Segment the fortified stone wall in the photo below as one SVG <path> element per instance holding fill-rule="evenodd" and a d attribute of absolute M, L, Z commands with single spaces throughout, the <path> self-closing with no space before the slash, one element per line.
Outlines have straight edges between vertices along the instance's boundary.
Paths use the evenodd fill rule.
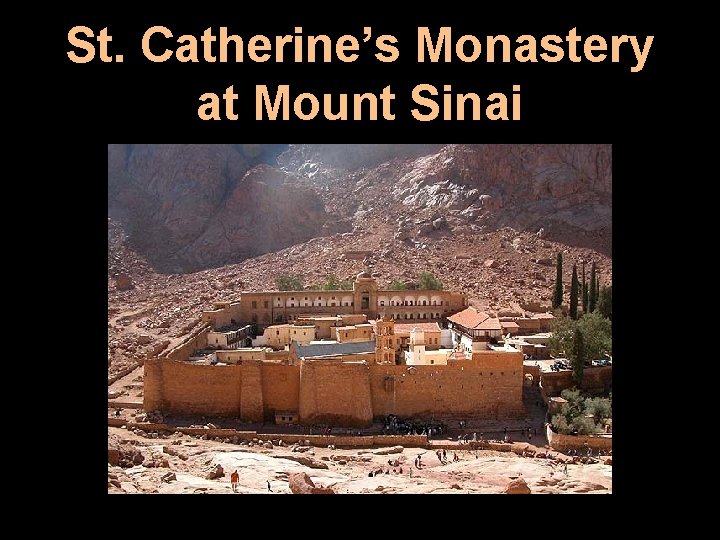
<path fill-rule="evenodd" d="M 593 450 L 600 450 L 607 451 L 612 450 L 612 435 L 566 435 L 553 432 L 548 425 L 547 430 L 547 437 L 549 445 L 554 449 L 563 452 L 570 450 L 585 450 L 590 447 Z"/>
<path fill-rule="evenodd" d="M 337 426 L 364 426 L 389 414 L 395 414 L 402 417 L 473 418 L 499 419 L 523 416 L 522 396 L 523 370 L 521 353 L 482 352 L 474 354 L 472 360 L 456 361 L 447 366 L 427 366 L 381 365 L 367 362 L 331 360 L 303 360 L 301 366 L 245 360 L 239 365 L 222 366 L 198 365 L 164 359 L 154 359 L 146 361 L 144 404 L 146 410 L 161 410 L 177 413 L 238 416 L 247 421 L 271 421 L 276 411 L 297 411 L 302 424 L 325 423 Z"/>
<path fill-rule="evenodd" d="M 436 418 L 469 417 L 495 419 L 519 417 L 523 415 L 522 396 L 523 373 L 521 353 L 474 353 L 472 360 L 453 362 L 447 366 L 422 365 L 418 366 L 372 366 L 371 391 L 372 389 L 374 417 L 382 417 L 388 414 L 395 414 L 402 417 L 432 416 Z"/>
<path fill-rule="evenodd" d="M 248 367 L 244 364 L 220 366 L 200 365 L 163 359 L 147 360 L 144 367 L 144 410 L 159 410 L 179 414 L 196 414 L 225 416 L 238 414 L 241 401 L 241 383 L 243 371 Z"/>
<path fill-rule="evenodd" d="M 302 424 L 319 423 L 328 423 L 333 425 L 354 426 L 365 426 L 372 423 L 373 415 L 369 379 L 369 365 L 365 362 L 330 362 L 322 360 L 302 360 L 300 370 L 299 417 Z"/>
<path fill-rule="evenodd" d="M 207 337 L 211 329 L 206 326 L 194 334 L 177 346 L 167 351 L 160 356 L 173 360 L 187 360 L 191 355 L 194 350 L 207 347 Z"/>
<path fill-rule="evenodd" d="M 272 421 L 276 411 L 298 411 L 300 384 L 300 366 L 296 365 L 262 363 L 262 391 L 264 403 L 264 417 L 266 421 Z"/>
<path fill-rule="evenodd" d="M 612 389 L 612 366 L 604 366 L 600 367 L 589 367 L 584 369 L 581 389 L 590 393 L 604 393 Z M 560 372 L 546 372 L 541 375 L 541 382 L 544 392 L 548 396 L 555 396 L 560 394 L 562 390 L 573 387 L 574 383 L 572 379 L 572 371 L 562 371 Z"/>

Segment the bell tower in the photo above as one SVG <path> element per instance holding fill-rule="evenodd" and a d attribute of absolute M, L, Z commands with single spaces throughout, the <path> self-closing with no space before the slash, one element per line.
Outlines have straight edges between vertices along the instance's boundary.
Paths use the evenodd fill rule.
<path fill-rule="evenodd" d="M 375 326 L 376 332 L 376 362 L 384 364 L 395 364 L 395 350 L 392 344 L 394 333 L 394 320 L 386 317 L 378 319 Z"/>

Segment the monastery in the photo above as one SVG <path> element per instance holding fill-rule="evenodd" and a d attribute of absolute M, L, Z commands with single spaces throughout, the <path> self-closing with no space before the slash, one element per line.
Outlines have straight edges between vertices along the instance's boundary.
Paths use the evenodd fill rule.
<path fill-rule="evenodd" d="M 522 318 L 500 320 L 469 306 L 463 293 L 437 290 L 382 290 L 368 272 L 360 272 L 353 283 L 353 290 L 321 290 L 242 292 L 238 300 L 213 304 L 213 309 L 202 313 L 203 327 L 178 346 L 144 362 L 144 409 L 180 414 L 236 417 L 243 421 L 312 424 L 324 423 L 334 426 L 367 426 L 392 414 L 403 418 L 460 420 L 522 418 L 523 351 L 497 342 L 506 334 L 517 334 L 524 322 Z M 535 321 L 532 326 L 542 330 L 547 324 Z"/>

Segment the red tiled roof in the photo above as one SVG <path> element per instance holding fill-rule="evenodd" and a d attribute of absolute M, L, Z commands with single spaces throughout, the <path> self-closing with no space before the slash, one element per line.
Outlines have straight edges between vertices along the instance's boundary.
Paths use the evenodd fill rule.
<path fill-rule="evenodd" d="M 491 330 L 501 330 L 500 321 L 496 318 L 492 318 L 486 313 L 478 310 L 472 307 L 470 307 L 447 318 L 449 321 L 462 326 L 468 329 Z"/>
<path fill-rule="evenodd" d="M 504 328 L 518 328 L 519 330 L 519 326 L 517 323 L 510 321 L 501 321 L 501 326 Z"/>

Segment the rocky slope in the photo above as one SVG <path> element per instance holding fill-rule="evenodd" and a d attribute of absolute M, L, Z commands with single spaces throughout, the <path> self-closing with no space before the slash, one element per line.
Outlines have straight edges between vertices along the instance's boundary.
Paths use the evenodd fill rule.
<path fill-rule="evenodd" d="M 398 224 L 394 234 L 402 241 L 432 231 L 432 221 L 440 220 L 449 233 L 463 232 L 464 227 L 479 233 L 507 226 L 520 231 L 535 232 L 542 228 L 547 238 L 564 236 L 567 243 L 595 248 L 609 255 L 611 230 L 612 163 L 610 145 L 293 145 L 275 161 L 273 152 L 267 160 L 274 164 L 261 163 L 262 149 L 247 150 L 248 145 L 108 145 L 108 215 L 123 225 L 135 249 L 162 272 L 185 272 L 234 262 L 281 249 L 313 238 L 351 230 L 370 231 L 378 222 Z"/>

